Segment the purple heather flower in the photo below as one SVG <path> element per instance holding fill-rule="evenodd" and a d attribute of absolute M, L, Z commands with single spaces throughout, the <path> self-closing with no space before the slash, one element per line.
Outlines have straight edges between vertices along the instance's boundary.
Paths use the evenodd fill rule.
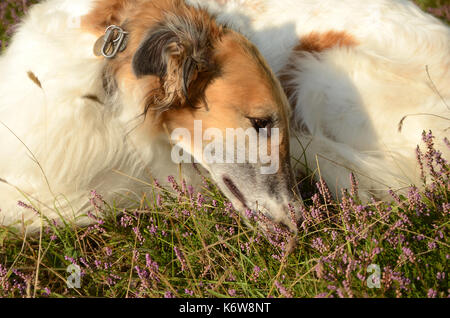
<path fill-rule="evenodd" d="M 350 282 L 348 280 L 344 280 L 342 283 L 344 287 L 345 291 L 346 291 L 349 298 L 353 298 L 353 293 L 351 289 Z"/>
<path fill-rule="evenodd" d="M 197 202 L 196 200 L 197 207 L 201 208 L 206 201 L 201 193 L 198 193 L 197 196 Z"/>
<path fill-rule="evenodd" d="M 259 267 L 255 265 L 253 269 L 253 272 L 250 278 L 248 279 L 251 281 L 252 281 L 256 282 L 258 279 L 261 271 L 260 267 Z"/>
<path fill-rule="evenodd" d="M 442 206 L 444 214 L 448 215 L 449 213 L 450 215 L 450 203 L 446 202 L 448 203 L 443 203 Z"/>
<path fill-rule="evenodd" d="M 90 195 L 91 193 L 91 197 L 90 199 L 91 205 L 95 208 L 96 212 L 101 213 L 102 211 L 102 209 L 99 203 L 103 204 L 104 202 L 103 197 L 94 190 L 91 190 Z"/>
<path fill-rule="evenodd" d="M 350 175 L 351 186 L 350 193 L 351 197 L 357 197 L 358 191 L 358 182 L 353 172 L 351 172 Z"/>
<path fill-rule="evenodd" d="M 391 189 L 390 188 L 388 192 L 390 195 L 395 201 L 398 205 L 402 207 L 403 205 L 403 203 L 399 196 Z"/>
<path fill-rule="evenodd" d="M 148 279 L 148 275 L 147 271 L 146 271 L 142 269 L 138 266 L 135 266 L 135 269 L 141 282 L 143 288 L 149 288 Z"/>
<path fill-rule="evenodd" d="M 433 250 L 436 249 L 437 245 L 435 241 L 431 241 L 427 243 L 429 250 Z"/>
<path fill-rule="evenodd" d="M 366 277 L 362 274 L 361 273 L 357 273 L 356 275 L 359 280 L 364 281 L 365 281 Z"/>
<path fill-rule="evenodd" d="M 25 203 L 21 201 L 17 201 L 19 202 L 17 203 L 19 207 L 25 208 L 25 209 L 33 211 L 36 215 L 40 216 L 40 212 L 37 210 L 32 206 Z"/>
<path fill-rule="evenodd" d="M 150 234 L 155 235 L 157 234 L 158 226 L 155 226 L 153 222 L 152 225 L 151 223 L 148 227 L 147 225 L 147 229 L 148 229 Z"/>
<path fill-rule="evenodd" d="M 102 264 L 102 261 L 100 260 L 95 259 L 94 261 L 94 265 L 95 265 L 97 269 L 100 269 Z"/>
<path fill-rule="evenodd" d="M 48 296 L 52 293 L 51 292 L 50 288 L 46 287 L 45 286 L 43 294 L 46 296 Z"/>
<path fill-rule="evenodd" d="M 192 185 L 188 185 L 187 189 L 189 196 L 192 196 L 194 193 L 194 187 Z"/>
<path fill-rule="evenodd" d="M 164 295 L 164 298 L 174 298 L 174 296 L 172 292 L 168 291 L 166 291 Z"/>
<path fill-rule="evenodd" d="M 421 151 L 419 146 L 417 146 L 416 149 L 416 160 L 419 165 L 421 174 L 420 173 L 421 179 L 425 184 L 425 175 L 423 163 L 423 155 Z"/>
<path fill-rule="evenodd" d="M 437 292 L 431 288 L 428 290 L 427 297 L 430 298 L 436 298 L 437 296 Z"/>
<path fill-rule="evenodd" d="M 333 230 L 332 232 L 331 230 L 331 237 L 334 242 L 337 238 L 338 236 L 338 233 L 337 232 Z"/>
<path fill-rule="evenodd" d="M 417 216 L 419 216 L 425 213 L 426 205 L 422 202 L 422 197 L 417 187 L 413 186 L 409 188 L 408 194 L 408 198 L 409 208 L 411 211 L 415 211 Z"/>
<path fill-rule="evenodd" d="M 450 142 L 448 138 L 446 136 L 444 139 L 444 142 L 449 149 L 450 147 Z"/>
<path fill-rule="evenodd" d="M 288 204 L 288 207 L 290 220 L 295 226 L 297 229 L 298 225 L 298 221 L 297 214 L 294 207 L 290 204 Z"/>
<path fill-rule="evenodd" d="M 416 262 L 415 261 L 415 256 L 411 249 L 407 247 L 404 247 L 402 248 L 403 254 L 407 260 L 408 260 L 412 263 Z"/>
<path fill-rule="evenodd" d="M 125 228 L 126 228 L 132 225 L 133 223 L 133 218 L 129 215 L 126 214 L 122 216 L 120 220 L 120 225 Z"/>
<path fill-rule="evenodd" d="M 138 250 L 134 249 L 133 248 L 132 254 L 133 254 L 132 258 L 133 256 L 133 262 L 137 262 L 140 254 Z"/>
<path fill-rule="evenodd" d="M 78 265 L 74 258 L 68 256 L 64 256 L 65 260 L 67 260 L 71 262 L 72 264 L 77 265 Z"/>
<path fill-rule="evenodd" d="M 245 212 L 245 216 L 250 220 L 254 219 L 255 220 L 257 219 L 256 214 L 256 213 L 249 209 L 246 209 Z"/>
<path fill-rule="evenodd" d="M 316 249 L 321 253 L 326 253 L 324 252 L 328 251 L 328 247 L 324 245 L 322 238 L 320 237 L 316 237 L 318 238 L 313 239 L 312 243 L 312 247 Z"/>
<path fill-rule="evenodd" d="M 175 253 L 177 258 L 181 264 L 181 271 L 185 271 L 187 268 L 186 260 L 185 259 L 181 251 L 175 245 L 174 247 L 174 251 Z"/>
<path fill-rule="evenodd" d="M 322 177 L 321 176 L 319 180 L 316 184 L 316 187 L 321 195 L 325 202 L 325 203 L 329 204 L 329 203 L 333 202 L 333 198 L 329 189 L 327 185 Z"/>
<path fill-rule="evenodd" d="M 276 281 L 274 283 L 281 295 L 282 295 L 287 298 L 291 298 L 293 297 L 292 295 L 280 282 Z"/>
<path fill-rule="evenodd" d="M 156 262 L 152 260 L 149 254 L 147 254 L 145 255 L 146 261 L 146 266 L 149 271 L 149 278 L 150 278 L 158 282 L 160 281 L 158 274 L 159 272 L 159 266 Z"/>
<path fill-rule="evenodd" d="M 80 257 L 79 259 L 80 263 L 82 263 L 86 268 L 90 268 L 90 267 L 89 265 L 83 257 Z"/>
<path fill-rule="evenodd" d="M 156 204 L 158 208 L 161 208 L 162 206 L 162 199 L 160 195 L 161 194 L 157 194 L 156 200 Z"/>
<path fill-rule="evenodd" d="M 168 182 L 171 184 L 172 188 L 177 193 L 180 198 L 183 194 L 183 192 L 180 188 L 178 184 L 173 176 L 169 176 L 168 178 Z"/>
<path fill-rule="evenodd" d="M 145 238 L 142 235 L 139 228 L 137 227 L 133 227 L 132 229 L 136 236 L 139 242 L 142 244 L 145 242 Z"/>
<path fill-rule="evenodd" d="M 112 254 L 112 249 L 109 247 L 105 247 L 104 249 L 107 256 L 111 256 Z"/>

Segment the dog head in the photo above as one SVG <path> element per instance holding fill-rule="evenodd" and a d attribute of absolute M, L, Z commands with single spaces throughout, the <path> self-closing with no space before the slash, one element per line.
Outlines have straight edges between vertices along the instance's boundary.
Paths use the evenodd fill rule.
<path fill-rule="evenodd" d="M 188 6 L 182 1 L 148 1 L 140 5 L 126 5 L 126 1 L 118 1 L 122 6 L 112 22 L 112 13 L 102 27 L 114 22 L 123 26 L 129 34 L 128 48 L 113 60 L 106 62 L 127 107 L 135 107 L 145 119 L 138 131 L 140 135 L 168 134 L 178 150 L 172 152 L 193 158 L 210 172 L 212 178 L 238 210 L 259 210 L 274 221 L 285 224 L 295 231 L 287 204 L 295 199 L 295 185 L 290 165 L 289 144 L 289 104 L 280 84 L 255 46 L 240 34 L 218 23 L 206 11 Z"/>

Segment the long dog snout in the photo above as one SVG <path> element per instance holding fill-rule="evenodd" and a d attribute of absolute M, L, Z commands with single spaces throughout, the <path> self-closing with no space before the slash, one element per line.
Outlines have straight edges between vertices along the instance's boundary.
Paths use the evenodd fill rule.
<path fill-rule="evenodd" d="M 291 233 L 297 233 L 297 227 L 298 215 L 294 212 L 292 207 L 302 204 L 300 197 L 292 185 L 291 179 L 292 175 L 288 169 L 288 174 L 283 173 L 272 175 L 265 175 L 258 173 L 258 168 L 243 164 L 244 165 L 216 165 L 211 168 L 212 175 L 219 187 L 230 200 L 235 208 L 240 211 L 243 217 L 247 217 L 246 212 L 251 211 L 256 217 L 259 226 L 264 230 L 269 231 L 273 230 L 275 224 L 279 226 L 286 227 Z"/>

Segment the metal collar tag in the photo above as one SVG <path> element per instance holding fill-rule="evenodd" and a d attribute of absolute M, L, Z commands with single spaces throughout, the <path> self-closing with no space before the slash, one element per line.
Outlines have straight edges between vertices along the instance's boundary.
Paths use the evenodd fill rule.
<path fill-rule="evenodd" d="M 114 58 L 118 53 L 124 51 L 128 42 L 127 38 L 128 32 L 126 32 L 119 26 L 112 25 L 107 28 L 103 37 L 103 44 L 101 48 L 101 53 L 105 58 L 110 59 Z"/>

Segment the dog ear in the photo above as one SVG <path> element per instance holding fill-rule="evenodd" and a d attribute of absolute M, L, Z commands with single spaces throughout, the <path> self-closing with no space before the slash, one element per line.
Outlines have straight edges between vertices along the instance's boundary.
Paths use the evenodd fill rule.
<path fill-rule="evenodd" d="M 138 78 L 147 75 L 154 75 L 160 77 L 163 97 L 159 97 L 158 105 L 153 105 L 161 109 L 166 109 L 174 105 L 178 106 L 193 102 L 204 88 L 214 72 L 215 66 L 212 60 L 212 47 L 215 40 L 214 26 L 208 21 L 196 20 L 191 17 L 173 16 L 168 16 L 165 21 L 151 30 L 134 55 L 132 63 L 134 73 Z"/>
<path fill-rule="evenodd" d="M 138 78 L 147 75 L 155 75 L 164 78 L 167 72 L 167 68 L 170 58 L 173 58 L 180 50 L 180 49 L 176 35 L 162 27 L 157 29 L 157 30 L 150 32 L 149 36 L 143 41 L 133 57 L 133 71 Z"/>

